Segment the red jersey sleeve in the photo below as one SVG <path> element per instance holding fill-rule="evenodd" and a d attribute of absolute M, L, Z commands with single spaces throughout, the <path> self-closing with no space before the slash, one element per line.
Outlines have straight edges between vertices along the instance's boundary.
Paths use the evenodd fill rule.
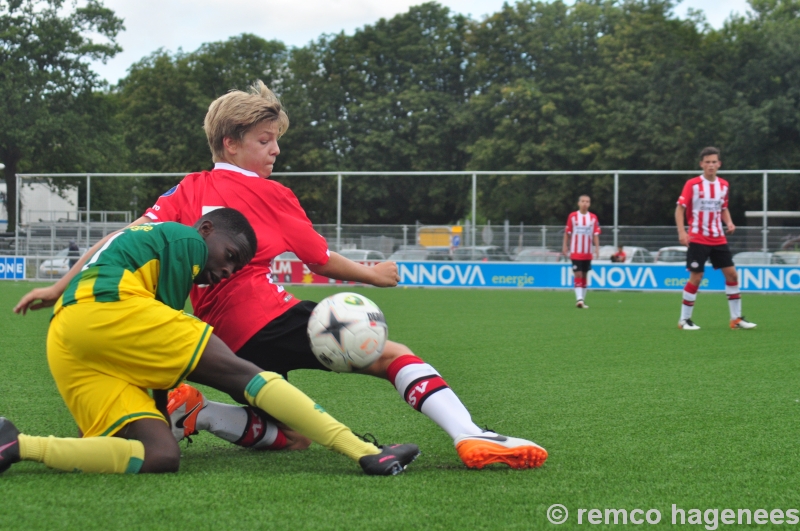
<path fill-rule="evenodd" d="M 722 210 L 728 209 L 729 191 L 730 187 L 728 182 L 724 180 L 720 179 L 722 185 L 724 186 L 725 190 L 724 199 L 723 203 L 721 207 Z"/>
<path fill-rule="evenodd" d="M 592 218 L 594 222 L 594 229 L 593 233 L 596 234 L 600 234 L 601 230 L 597 216 L 593 214 Z"/>
<path fill-rule="evenodd" d="M 182 186 L 182 182 L 161 195 L 153 206 L 149 208 L 145 211 L 144 215 L 153 221 L 159 222 L 174 221 L 172 222 L 184 223 L 181 218 L 182 206 L 185 202 L 184 194 L 186 186 Z M 184 224 L 191 225 L 193 221 Z"/>
<path fill-rule="evenodd" d="M 315 265 L 323 265 L 327 263 L 330 257 L 327 241 L 314 228 L 293 192 L 286 187 L 285 192 L 285 200 L 282 204 L 283 210 L 281 218 L 282 230 L 286 244 L 290 251 L 294 252 L 303 263 Z"/>
<path fill-rule="evenodd" d="M 572 233 L 573 231 L 573 214 L 571 213 L 568 217 L 566 227 L 566 229 L 565 229 L 567 233 Z"/>
<path fill-rule="evenodd" d="M 682 191 L 680 196 L 678 199 L 677 204 L 682 206 L 686 208 L 689 208 L 692 197 L 692 181 L 690 178 L 685 184 Z"/>

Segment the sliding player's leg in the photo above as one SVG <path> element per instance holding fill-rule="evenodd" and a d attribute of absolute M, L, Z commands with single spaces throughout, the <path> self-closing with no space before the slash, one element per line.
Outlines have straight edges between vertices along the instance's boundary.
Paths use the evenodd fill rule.
<path fill-rule="evenodd" d="M 352 433 L 350 429 L 337 421 L 306 395 L 290 384 L 280 374 L 263 371 L 251 363 L 238 357 L 216 336 L 211 336 L 197 365 L 188 377 L 189 381 L 210 386 L 239 398 L 260 409 L 291 428 L 328 448 L 341 453 L 357 461 L 368 474 L 386 475 L 401 472 L 405 466 L 415 459 L 419 452 L 415 445 L 397 445 L 380 449 L 373 444 L 362 441 Z"/>
<path fill-rule="evenodd" d="M 236 445 L 257 450 L 304 450 L 310 446 L 311 440 L 282 424 L 257 408 L 251 406 L 243 407 L 207 400 L 199 390 L 187 384 L 182 384 L 169 393 L 167 411 L 172 420 L 172 432 L 177 441 L 205 430 L 220 438 Z"/>
<path fill-rule="evenodd" d="M 408 347 L 389 341 L 380 359 L 362 373 L 389 380 L 412 407 L 429 417 L 447 432 L 457 444 L 473 436 L 483 437 L 481 445 L 487 440 L 497 453 L 505 453 L 510 445 L 520 457 L 512 466 L 527 467 L 540 466 L 546 458 L 546 452 L 534 443 L 525 440 L 501 436 L 489 441 L 495 434 L 483 432 L 473 421 L 467 409 L 434 368 L 414 355 Z M 330 371 L 318 361 L 311 351 L 306 331 L 308 319 L 315 306 L 314 302 L 302 301 L 256 334 L 237 352 L 237 356 L 252 362 L 263 369 L 285 374 L 292 370 L 305 368 Z M 226 416 L 230 420 L 231 432 L 238 439 L 246 435 L 246 421 L 242 420 L 243 414 L 231 411 L 237 407 L 208 401 L 209 405 L 214 404 L 220 407 L 217 411 L 222 412 L 224 407 L 231 408 Z M 173 423 L 179 418 L 179 414 L 172 413 Z M 476 445 L 471 442 L 460 446 L 465 448 Z M 226 419 L 220 418 L 216 422 L 225 423 Z M 393 364 L 394 370 L 390 373 L 389 368 Z"/>
<path fill-rule="evenodd" d="M 515 468 L 532 468 L 541 466 L 547 458 L 546 450 L 529 440 L 510 437 L 483 430 L 474 423 L 468 410 L 436 369 L 418 357 L 407 346 L 388 340 L 381 358 L 362 373 L 390 380 L 401 396 L 411 407 L 427 416 L 443 429 L 452 438 L 463 463 L 472 468 L 482 468 L 488 464 L 499 462 Z"/>

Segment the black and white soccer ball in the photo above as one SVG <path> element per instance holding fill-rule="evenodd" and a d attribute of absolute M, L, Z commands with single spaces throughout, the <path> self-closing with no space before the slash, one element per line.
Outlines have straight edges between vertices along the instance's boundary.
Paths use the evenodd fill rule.
<path fill-rule="evenodd" d="M 333 295 L 320 302 L 313 311 L 310 317 L 307 330 L 313 353 L 322 364 L 336 372 L 350 372 L 368 367 L 381 356 L 388 334 L 388 330 L 384 315 L 375 303 L 360 294 L 344 292 Z"/>

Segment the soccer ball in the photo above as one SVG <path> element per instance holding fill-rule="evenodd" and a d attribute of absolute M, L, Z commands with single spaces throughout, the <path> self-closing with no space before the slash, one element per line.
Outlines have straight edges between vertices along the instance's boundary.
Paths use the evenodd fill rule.
<path fill-rule="evenodd" d="M 310 317 L 307 330 L 313 353 L 322 364 L 336 372 L 350 372 L 368 367 L 381 356 L 388 334 L 388 330 L 383 313 L 374 302 L 359 294 L 344 292 L 328 297 L 319 303 L 313 311 Z"/>

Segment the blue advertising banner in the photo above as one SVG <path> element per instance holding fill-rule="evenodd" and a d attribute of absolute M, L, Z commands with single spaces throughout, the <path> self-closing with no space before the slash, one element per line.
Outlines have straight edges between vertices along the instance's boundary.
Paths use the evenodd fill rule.
<path fill-rule="evenodd" d="M 398 262 L 401 286 L 514 288 L 572 288 L 574 280 L 570 263 L 553 264 L 473 262 Z M 682 289 L 688 279 L 688 273 L 684 265 L 650 264 L 594 264 L 588 276 L 590 288 L 594 289 L 678 291 Z M 751 292 L 769 292 L 800 293 L 800 266 L 742 266 L 736 268 L 739 274 L 741 290 Z M 724 291 L 724 276 L 708 266 L 701 287 L 705 290 Z"/>
<path fill-rule="evenodd" d="M 0 280 L 8 279 L 9 280 L 20 280 L 25 279 L 25 257 L 5 256 L 0 256 Z"/>

